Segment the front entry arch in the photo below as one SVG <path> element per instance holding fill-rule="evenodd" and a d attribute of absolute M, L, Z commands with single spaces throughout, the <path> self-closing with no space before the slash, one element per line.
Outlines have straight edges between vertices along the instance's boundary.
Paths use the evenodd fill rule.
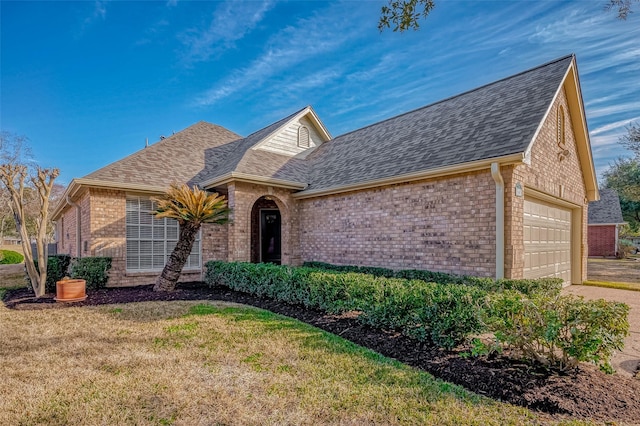
<path fill-rule="evenodd" d="M 251 261 L 255 263 L 263 262 L 270 263 L 281 264 L 282 260 L 282 224 L 280 211 L 276 203 L 272 200 L 265 197 L 261 197 L 253 204 L 251 215 Z"/>

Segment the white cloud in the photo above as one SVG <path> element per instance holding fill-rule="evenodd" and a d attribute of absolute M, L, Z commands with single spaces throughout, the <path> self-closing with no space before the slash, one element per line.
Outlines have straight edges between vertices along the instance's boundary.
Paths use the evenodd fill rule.
<path fill-rule="evenodd" d="M 97 0 L 94 2 L 94 6 L 92 14 L 86 18 L 83 22 L 82 27 L 82 32 L 96 21 L 100 20 L 104 21 L 106 18 L 106 10 L 107 0 Z"/>
<path fill-rule="evenodd" d="M 216 54 L 233 47 L 237 41 L 253 30 L 263 19 L 265 15 L 273 6 L 273 2 L 268 0 L 261 2 L 229 1 L 219 4 L 208 26 L 203 29 L 191 28 L 178 36 L 187 49 L 183 53 L 183 59 L 186 65 L 198 62 L 206 61 Z"/>
<path fill-rule="evenodd" d="M 607 124 L 599 127 L 591 131 L 590 134 L 591 136 L 600 135 L 598 134 L 609 132 L 613 130 L 622 129 L 626 128 L 630 123 L 635 121 L 640 120 L 640 116 L 636 116 L 638 117 L 633 117 L 629 119 L 626 119 Z"/>
<path fill-rule="evenodd" d="M 636 102 L 622 103 L 597 108 L 593 108 L 587 111 L 587 117 L 590 119 L 607 116 L 615 114 L 626 113 L 633 114 L 640 110 L 640 101 Z"/>
<path fill-rule="evenodd" d="M 197 106 L 206 106 L 215 104 L 216 102 L 248 87 L 257 87 L 268 79 L 286 72 L 294 66 L 312 58 L 320 57 L 338 49 L 353 35 L 358 34 L 355 26 L 348 27 L 337 21 L 330 11 L 324 10 L 309 18 L 298 20 L 294 25 L 286 27 L 265 43 L 268 48 L 248 65 L 242 68 L 236 69 L 229 77 L 197 96 L 193 103 Z M 333 75 L 330 71 L 325 73 L 319 72 L 313 77 L 307 77 L 305 82 L 299 81 L 291 84 L 300 84 L 315 87 L 323 81 L 328 81 Z M 326 36 L 331 33 L 331 37 Z"/>

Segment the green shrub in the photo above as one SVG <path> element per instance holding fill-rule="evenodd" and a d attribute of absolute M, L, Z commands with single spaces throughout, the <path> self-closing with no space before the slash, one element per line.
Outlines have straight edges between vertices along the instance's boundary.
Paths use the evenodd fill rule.
<path fill-rule="evenodd" d="M 623 259 L 628 258 L 632 254 L 636 253 L 637 250 L 634 244 L 629 240 L 623 239 L 618 240 L 617 254 L 616 258 Z"/>
<path fill-rule="evenodd" d="M 109 280 L 108 271 L 111 267 L 111 257 L 84 257 L 82 258 L 73 258 L 69 267 L 69 276 L 72 278 L 80 278 L 86 280 L 86 288 L 89 290 L 104 288 Z"/>
<path fill-rule="evenodd" d="M 56 292 L 56 282 L 59 281 L 68 274 L 68 269 L 72 258 L 70 255 L 62 254 L 60 255 L 48 256 L 47 269 L 46 292 Z M 38 268 L 36 260 L 35 262 L 37 268 Z"/>
<path fill-rule="evenodd" d="M 312 262 L 305 262 L 303 266 L 316 269 L 332 270 L 339 272 L 368 274 L 376 276 L 380 276 L 388 278 L 392 278 L 395 277 L 395 271 L 386 268 L 366 266 L 338 265 L 334 265 L 322 262 L 310 261 Z"/>
<path fill-rule="evenodd" d="M 586 301 L 581 297 L 539 293 L 528 296 L 512 289 L 490 295 L 485 313 L 489 329 L 493 331 L 498 342 L 516 350 L 526 358 L 563 370 L 574 367 L 580 361 L 596 363 L 603 371 L 611 371 L 609 360 L 614 350 L 621 350 L 624 345 L 624 339 L 629 330 L 628 315 L 629 308 L 626 304 L 602 300 Z"/>
<path fill-rule="evenodd" d="M 207 262 L 205 280 L 210 286 L 223 285 L 239 291 L 336 313 L 352 310 L 360 311 L 359 320 L 374 327 L 398 330 L 419 340 L 429 340 L 440 346 L 451 348 L 465 341 L 471 334 L 484 331 L 481 311 L 486 293 L 480 289 L 459 285 L 455 286 L 394 278 L 377 277 L 371 274 L 349 272 L 339 273 L 306 267 L 298 268 L 265 264 Z"/>
<path fill-rule="evenodd" d="M 24 261 L 24 256 L 17 252 L 9 250 L 0 250 L 0 264 L 18 264 Z"/>
<path fill-rule="evenodd" d="M 393 271 L 385 268 L 350 266 L 346 265 L 336 265 L 320 262 L 305 262 L 304 266 L 332 271 L 343 272 L 353 272 L 366 273 L 377 276 L 401 278 L 411 280 L 420 280 L 426 282 L 432 282 L 440 284 L 459 284 L 476 287 L 488 292 L 493 292 L 507 290 L 517 290 L 525 294 L 532 294 L 536 292 L 550 292 L 558 295 L 562 287 L 562 280 L 558 278 L 524 279 L 514 280 L 510 279 L 496 280 L 491 278 L 468 276 L 463 276 L 425 270 L 414 270 L 416 269 Z"/>
<path fill-rule="evenodd" d="M 478 339 L 471 353 L 493 352 L 504 346 L 517 350 L 527 359 L 560 369 L 570 368 L 582 361 L 593 362 L 605 370 L 610 369 L 609 359 L 613 351 L 622 349 L 624 338 L 628 333 L 628 305 L 603 301 L 585 301 L 581 298 L 560 295 L 561 281 L 557 279 L 523 280 L 493 280 L 485 278 L 459 277 L 425 271 L 403 271 L 397 274 L 411 279 L 394 278 L 354 272 L 352 268 L 325 269 L 325 264 L 307 263 L 307 267 L 296 268 L 266 264 L 207 262 L 205 280 L 209 286 L 222 285 L 239 291 L 336 313 L 352 310 L 359 311 L 358 320 L 373 327 L 396 330 L 421 341 L 430 341 L 441 347 L 454 348 L 479 333 L 492 332 L 497 342 L 488 351 Z M 424 281 L 425 279 L 442 280 L 452 276 L 456 283 L 450 284 Z"/>
<path fill-rule="evenodd" d="M 72 259 L 70 255 L 62 254 L 47 257 L 47 277 L 45 285 L 45 291 L 48 293 L 56 293 L 56 282 L 60 280 L 67 275 L 69 265 Z M 34 258 L 34 264 L 37 271 L 39 271 L 38 261 Z M 27 276 L 27 280 L 31 283 L 30 279 Z"/>
<path fill-rule="evenodd" d="M 428 303 L 419 311 L 418 324 L 428 324 L 431 341 L 442 347 L 452 348 L 467 340 L 473 334 L 477 334 L 486 330 L 483 320 L 482 304 L 487 294 L 482 289 L 457 285 L 436 285 Z"/>

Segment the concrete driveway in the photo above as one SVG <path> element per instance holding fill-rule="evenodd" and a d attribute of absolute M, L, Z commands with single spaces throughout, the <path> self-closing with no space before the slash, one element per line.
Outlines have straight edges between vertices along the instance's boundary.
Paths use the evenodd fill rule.
<path fill-rule="evenodd" d="M 621 302 L 628 304 L 630 308 L 629 316 L 630 330 L 630 334 L 625 341 L 625 346 L 622 352 L 616 353 L 612 358 L 612 365 L 619 374 L 632 377 L 637 373 L 636 377 L 640 379 L 640 292 L 634 291 L 613 289 L 598 287 L 577 285 L 573 285 L 564 289 L 562 293 L 569 294 L 580 295 L 589 300 L 596 299 L 603 299 Z"/>

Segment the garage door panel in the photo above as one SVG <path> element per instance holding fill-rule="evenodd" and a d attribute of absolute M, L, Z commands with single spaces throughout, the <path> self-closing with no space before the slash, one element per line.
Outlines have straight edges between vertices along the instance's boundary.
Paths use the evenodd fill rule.
<path fill-rule="evenodd" d="M 557 277 L 569 282 L 571 278 L 571 211 L 565 208 L 533 199 L 525 199 L 524 210 L 524 235 L 525 257 L 524 278 Z"/>

